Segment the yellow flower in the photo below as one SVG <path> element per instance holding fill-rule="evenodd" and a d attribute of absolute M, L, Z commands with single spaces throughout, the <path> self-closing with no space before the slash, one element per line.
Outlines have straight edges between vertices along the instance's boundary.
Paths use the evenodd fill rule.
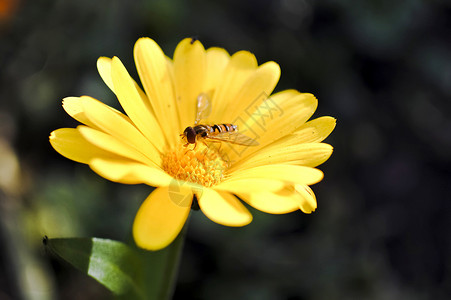
<path fill-rule="evenodd" d="M 171 61 L 154 41 L 148 38 L 140 38 L 134 46 L 134 56 L 143 89 L 132 79 L 119 58 L 99 58 L 97 65 L 102 80 L 115 93 L 126 115 L 88 96 L 64 98 L 63 107 L 70 116 L 84 124 L 74 128 L 64 128 L 53 131 L 50 136 L 51 145 L 62 155 L 77 162 L 88 164 L 97 174 L 109 180 L 126 184 L 145 184 L 157 187 L 143 203 L 135 217 L 133 233 L 136 244 L 144 249 L 156 250 L 166 247 L 175 239 L 186 221 L 194 198 L 205 215 L 213 221 L 228 226 L 243 226 L 252 222 L 252 215 L 236 196 L 258 210 L 274 214 L 282 214 L 299 210 L 309 213 L 316 209 L 316 198 L 309 186 L 320 181 L 324 174 L 315 167 L 326 161 L 332 153 L 332 147 L 322 142 L 335 128 L 335 118 L 323 117 L 308 121 L 318 106 L 314 95 L 291 90 L 287 90 L 271 95 L 280 77 L 280 67 L 273 61 L 258 66 L 255 56 L 246 50 L 230 55 L 222 48 L 205 49 L 199 41 L 184 39 L 178 45 Z M 188 126 L 194 126 L 197 103 L 200 94 L 210 100 L 211 113 L 199 124 L 233 124 L 238 126 L 240 132 L 259 144 L 248 146 L 225 142 L 213 142 L 199 137 L 197 143 L 188 145 L 180 136 Z"/>

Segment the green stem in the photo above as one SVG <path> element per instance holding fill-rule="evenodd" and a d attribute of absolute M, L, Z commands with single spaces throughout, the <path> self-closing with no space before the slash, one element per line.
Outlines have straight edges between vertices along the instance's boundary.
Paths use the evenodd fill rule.
<path fill-rule="evenodd" d="M 188 220 L 187 222 L 176 239 L 167 247 L 161 250 L 153 252 L 148 252 L 144 253 L 143 262 L 144 271 L 143 282 L 143 288 L 146 299 L 165 300 L 171 299 L 174 293 L 176 285 L 179 266 L 183 247 L 188 225 Z"/>
<path fill-rule="evenodd" d="M 169 247 L 168 260 L 164 274 L 164 284 L 161 290 L 161 297 L 160 299 L 164 300 L 168 299 L 172 299 L 175 289 L 178 276 L 179 267 L 182 255 L 184 243 L 187 231 L 188 224 L 186 223 L 179 235 Z"/>

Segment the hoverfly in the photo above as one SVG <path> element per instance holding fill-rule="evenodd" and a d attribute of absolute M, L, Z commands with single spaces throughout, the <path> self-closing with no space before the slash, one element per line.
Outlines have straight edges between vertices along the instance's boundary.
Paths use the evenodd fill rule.
<path fill-rule="evenodd" d="M 188 146 L 190 144 L 195 144 L 195 148 L 198 140 L 203 140 L 204 144 L 206 140 L 224 142 L 240 145 L 249 146 L 256 146 L 260 144 L 253 139 L 239 132 L 237 125 L 231 124 L 217 124 L 211 125 L 199 124 L 200 120 L 207 118 L 211 111 L 211 106 L 208 95 L 202 92 L 197 98 L 196 115 L 194 126 L 188 126 L 180 136 L 183 138 L 186 143 L 184 146 Z"/>

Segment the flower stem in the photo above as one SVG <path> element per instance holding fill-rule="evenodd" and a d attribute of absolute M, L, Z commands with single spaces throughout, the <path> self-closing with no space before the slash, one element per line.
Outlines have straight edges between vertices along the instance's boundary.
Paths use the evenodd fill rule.
<path fill-rule="evenodd" d="M 178 276 L 179 267 L 182 255 L 184 243 L 187 231 L 188 224 L 186 223 L 178 236 L 174 241 L 168 248 L 168 258 L 164 275 L 164 284 L 161 290 L 161 297 L 160 299 L 164 300 L 168 299 L 172 299 L 175 289 Z"/>
<path fill-rule="evenodd" d="M 148 252 L 144 253 L 143 264 L 144 273 L 142 285 L 146 299 L 165 300 L 172 299 L 176 285 L 179 266 L 180 261 L 188 225 L 188 219 L 187 222 L 175 240 L 167 247 L 161 250 L 153 252 Z"/>

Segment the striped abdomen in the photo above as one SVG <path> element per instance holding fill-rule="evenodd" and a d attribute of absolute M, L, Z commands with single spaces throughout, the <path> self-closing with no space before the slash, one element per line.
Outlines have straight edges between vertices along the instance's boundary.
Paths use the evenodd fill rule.
<path fill-rule="evenodd" d="M 217 124 L 213 125 L 205 125 L 209 127 L 209 133 L 213 135 L 216 135 L 220 133 L 227 132 L 234 132 L 238 130 L 237 127 L 237 125 L 229 124 Z"/>

